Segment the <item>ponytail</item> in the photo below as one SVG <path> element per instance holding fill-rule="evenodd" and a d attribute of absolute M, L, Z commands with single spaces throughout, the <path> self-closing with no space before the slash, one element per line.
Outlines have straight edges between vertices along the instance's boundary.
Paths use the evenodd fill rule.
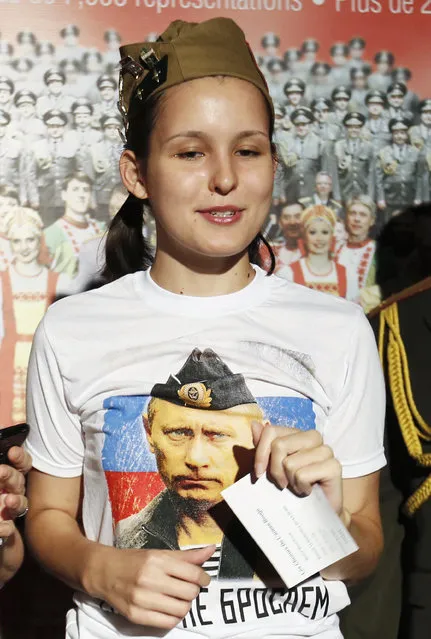
<path fill-rule="evenodd" d="M 143 235 L 144 201 L 137 198 L 130 193 L 122 206 L 110 223 L 106 241 L 105 254 L 105 265 L 101 276 L 108 282 L 118 279 L 124 275 L 147 269 L 153 263 L 153 252 Z"/>
<path fill-rule="evenodd" d="M 263 262 L 260 251 L 261 243 L 265 246 L 268 252 L 270 259 L 270 266 L 267 272 L 267 276 L 273 274 L 276 264 L 275 256 L 271 246 L 267 240 L 260 231 L 251 243 L 248 248 L 249 261 L 259 266 L 263 266 L 262 262 Z"/>

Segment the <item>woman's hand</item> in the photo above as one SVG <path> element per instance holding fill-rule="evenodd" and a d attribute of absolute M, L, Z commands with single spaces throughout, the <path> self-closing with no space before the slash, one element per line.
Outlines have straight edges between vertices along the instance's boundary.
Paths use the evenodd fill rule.
<path fill-rule="evenodd" d="M 27 510 L 27 500 L 25 496 L 25 480 L 24 475 L 30 470 L 32 463 L 30 455 L 21 447 L 12 447 L 8 453 L 8 458 L 13 467 L 5 464 L 0 465 L 0 538 L 1 542 L 0 569 L 0 581 L 4 582 L 11 578 L 21 565 L 23 557 L 23 547 L 21 538 L 14 524 L 16 518 L 25 514 Z"/>
<path fill-rule="evenodd" d="M 253 438 L 256 449 L 254 470 L 257 477 L 267 472 L 268 476 L 282 489 L 288 487 L 298 495 L 309 495 L 313 485 L 317 483 L 321 486 L 336 513 L 340 515 L 343 513 L 343 498 L 341 465 L 334 457 L 332 449 L 324 444 L 321 435 L 316 430 L 304 431 L 288 427 L 279 427 L 253 422 Z"/>
<path fill-rule="evenodd" d="M 215 547 L 209 546 L 204 548 L 180 551 L 159 550 L 114 549 L 105 547 L 104 552 L 95 551 L 95 561 L 90 563 L 88 573 L 88 590 L 96 592 L 98 597 L 109 603 L 114 609 L 135 624 L 166 629 L 174 628 L 187 614 L 193 601 L 199 593 L 201 587 L 206 587 L 210 582 L 210 578 L 201 566 L 214 553 Z"/>

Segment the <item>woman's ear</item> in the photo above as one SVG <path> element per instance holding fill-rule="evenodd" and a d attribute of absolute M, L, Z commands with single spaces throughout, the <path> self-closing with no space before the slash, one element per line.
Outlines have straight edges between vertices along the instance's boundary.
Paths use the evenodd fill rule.
<path fill-rule="evenodd" d="M 128 192 L 132 194 L 139 199 L 147 199 L 148 195 L 145 185 L 141 176 L 138 160 L 133 152 L 129 150 L 124 150 L 121 156 L 119 164 L 119 168 L 122 181 Z"/>

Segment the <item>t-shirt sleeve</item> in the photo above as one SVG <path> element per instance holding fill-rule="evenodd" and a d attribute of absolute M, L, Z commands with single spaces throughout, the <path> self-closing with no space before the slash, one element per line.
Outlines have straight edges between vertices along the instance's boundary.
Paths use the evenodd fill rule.
<path fill-rule="evenodd" d="M 32 456 L 34 467 L 39 470 L 48 474 L 61 477 L 76 477 L 82 474 L 84 454 L 84 447 L 80 422 L 77 415 L 71 412 L 68 407 L 65 398 L 63 380 L 56 356 L 47 334 L 45 318 L 40 324 L 35 334 L 29 363 L 27 381 L 27 420 L 30 426 L 30 431 L 26 444 L 28 450 Z"/>
<path fill-rule="evenodd" d="M 362 311 L 358 308 L 355 325 L 352 331 L 346 371 L 341 391 L 332 408 L 324 429 L 324 442 L 333 448 L 335 455 L 342 465 L 344 478 L 360 477 L 376 471 L 386 464 L 383 441 L 385 409 L 385 390 L 383 374 L 373 333 L 368 321 Z"/>

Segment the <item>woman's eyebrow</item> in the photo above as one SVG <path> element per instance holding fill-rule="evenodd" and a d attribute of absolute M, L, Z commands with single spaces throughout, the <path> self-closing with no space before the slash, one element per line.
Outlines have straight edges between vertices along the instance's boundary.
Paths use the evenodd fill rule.
<path fill-rule="evenodd" d="M 206 138 L 209 136 L 204 131 L 194 130 L 187 130 L 175 134 L 166 139 L 166 143 L 178 138 Z M 241 139 L 254 136 L 262 136 L 266 138 L 268 137 L 268 133 L 264 131 L 260 130 L 256 130 L 247 130 L 239 132 L 235 137 L 235 141 Z"/>

